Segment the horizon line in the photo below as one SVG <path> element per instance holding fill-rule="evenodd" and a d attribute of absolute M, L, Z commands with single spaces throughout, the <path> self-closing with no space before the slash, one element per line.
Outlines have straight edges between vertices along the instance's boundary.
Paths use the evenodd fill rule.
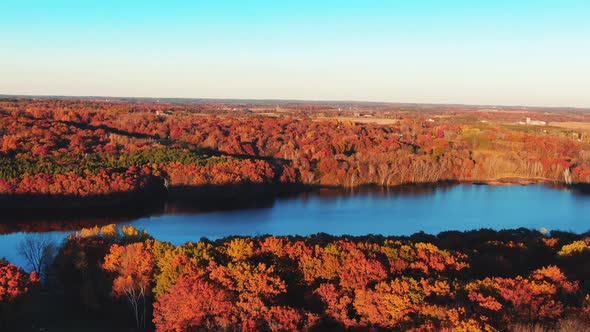
<path fill-rule="evenodd" d="M 258 98 L 230 98 L 200 97 L 158 97 L 136 96 L 118 96 L 96 95 L 74 95 L 62 94 L 58 95 L 38 94 L 22 94 L 0 93 L 0 98 L 12 97 L 15 98 L 20 98 L 67 99 L 86 99 L 93 98 L 97 99 L 134 100 L 164 100 L 171 101 L 175 100 L 198 101 L 218 101 L 234 103 L 237 102 L 274 102 L 285 103 L 290 102 L 295 103 L 348 104 L 382 104 L 386 105 L 441 106 L 466 107 L 485 107 L 508 108 L 527 108 L 550 109 L 565 109 L 590 111 L 590 106 L 586 107 L 570 106 L 549 106 L 514 104 L 478 104 L 460 103 L 418 102 L 380 101 L 370 100 L 323 99 L 302 99 Z"/>

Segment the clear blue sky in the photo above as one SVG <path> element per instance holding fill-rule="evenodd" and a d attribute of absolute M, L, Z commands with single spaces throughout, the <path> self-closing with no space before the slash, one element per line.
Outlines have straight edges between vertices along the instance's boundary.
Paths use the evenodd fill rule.
<path fill-rule="evenodd" d="M 590 0 L 430 0 L 348 1 L 312 0 L 234 1 L 212 0 L 207 1 L 1 0 L 0 5 L 0 93 L 19 94 L 239 98 L 361 100 L 407 102 L 548 105 L 590 107 Z"/>

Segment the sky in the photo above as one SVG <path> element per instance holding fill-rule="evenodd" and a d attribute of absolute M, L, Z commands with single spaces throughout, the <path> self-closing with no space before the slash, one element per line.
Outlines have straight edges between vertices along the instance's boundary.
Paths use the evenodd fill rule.
<path fill-rule="evenodd" d="M 590 107 L 590 1 L 586 0 L 339 0 L 208 1 L 62 0 L 0 0 L 0 94 L 143 97 L 333 100 Z"/>

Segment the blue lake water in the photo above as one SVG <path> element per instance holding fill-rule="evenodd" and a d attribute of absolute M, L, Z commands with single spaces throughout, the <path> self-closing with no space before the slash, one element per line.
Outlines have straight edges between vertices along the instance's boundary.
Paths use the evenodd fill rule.
<path fill-rule="evenodd" d="M 196 241 L 203 237 L 215 239 L 233 235 L 307 235 L 321 232 L 337 235 L 363 235 L 372 234 L 395 235 L 408 235 L 422 231 L 433 234 L 449 230 L 470 230 L 483 228 L 500 229 L 524 227 L 534 229 L 562 230 L 582 233 L 590 230 L 590 196 L 572 190 L 554 189 L 540 185 L 522 186 L 494 186 L 465 184 L 454 186 L 415 190 L 367 191 L 353 193 L 305 194 L 293 197 L 276 199 L 268 207 L 209 212 L 191 213 L 166 213 L 139 218 L 123 223 L 147 230 L 155 238 L 178 245 L 190 241 Z M 23 260 L 17 255 L 16 246 L 27 234 L 19 232 L 0 236 L 0 256 L 18 264 L 23 264 Z M 72 232 L 52 232 L 48 234 L 59 242 Z"/>

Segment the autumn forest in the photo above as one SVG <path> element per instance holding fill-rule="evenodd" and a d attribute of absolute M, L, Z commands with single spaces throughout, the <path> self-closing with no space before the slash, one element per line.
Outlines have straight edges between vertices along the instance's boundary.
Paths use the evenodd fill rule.
<path fill-rule="evenodd" d="M 355 187 L 365 185 L 392 186 L 411 183 L 433 183 L 447 181 L 494 181 L 508 179 L 540 180 L 571 185 L 590 182 L 590 140 L 586 131 L 562 127 L 571 122 L 589 120 L 584 113 L 574 112 L 536 113 L 532 110 L 465 109 L 460 107 L 433 107 L 366 105 L 363 112 L 352 106 L 323 104 L 298 104 L 279 107 L 256 107 L 246 104 L 101 101 L 90 100 L 0 99 L 0 160 L 0 194 L 17 199 L 22 196 L 62 196 L 81 199 L 134 192 L 149 192 L 165 184 L 171 192 L 203 186 L 231 186 L 266 185 L 270 187 L 309 186 Z M 550 121 L 548 126 L 534 126 L 518 123 L 535 116 Z"/>
<path fill-rule="evenodd" d="M 54 243 L 41 236 L 28 236 L 19 248 L 29 266 L 20 266 L 0 258 L 0 330 L 83 329 L 169 331 L 374 331 L 387 330 L 422 331 L 531 331 L 535 329 L 581 330 L 590 327 L 590 239 L 587 234 L 529 229 L 453 231 L 436 234 L 417 233 L 411 236 L 334 236 L 322 233 L 311 235 L 197 238 L 180 246 L 165 242 L 145 231 L 123 223 L 66 225 L 51 219 L 69 212 L 129 210 L 139 215 L 156 205 L 171 202 L 212 206 L 331 189 L 354 192 L 357 188 L 387 188 L 468 183 L 494 186 L 539 184 L 586 194 L 590 187 L 590 113 L 579 109 L 369 103 L 209 100 L 0 97 L 0 233 L 58 230 L 72 232 L 62 243 Z M 47 218 L 50 225 L 41 227 L 20 220 L 23 215 Z"/>

